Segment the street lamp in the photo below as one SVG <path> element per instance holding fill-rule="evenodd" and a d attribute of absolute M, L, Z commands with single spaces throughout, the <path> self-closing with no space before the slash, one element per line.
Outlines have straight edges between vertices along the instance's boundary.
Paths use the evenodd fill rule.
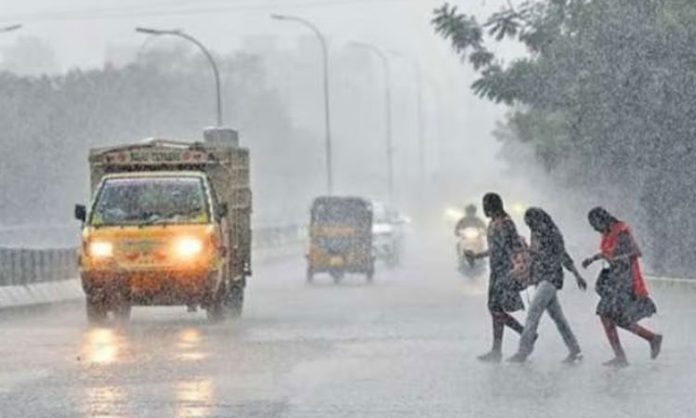
<path fill-rule="evenodd" d="M 333 166 L 332 143 L 331 120 L 330 94 L 329 71 L 329 52 L 326 38 L 316 25 L 305 19 L 294 16 L 275 14 L 271 14 L 272 19 L 280 21 L 289 21 L 298 23 L 310 29 L 316 36 L 321 44 L 323 67 L 323 82 L 324 104 L 325 128 L 325 149 L 327 190 L 328 195 L 333 195 Z"/>
<path fill-rule="evenodd" d="M 187 34 L 181 30 L 159 30 L 155 29 L 138 27 L 135 32 L 156 36 L 161 36 L 166 35 L 180 37 L 196 45 L 201 50 L 208 60 L 213 70 L 215 80 L 216 96 L 217 122 L 218 127 L 222 126 L 223 123 L 222 110 L 221 85 L 220 76 L 217 64 L 211 53 L 202 43 L 192 36 Z"/>
<path fill-rule="evenodd" d="M 0 33 L 5 33 L 14 31 L 18 30 L 22 28 L 22 25 L 20 24 L 16 24 L 14 25 L 7 26 L 3 27 L 0 27 Z"/>
<path fill-rule="evenodd" d="M 349 45 L 367 50 L 376 55 L 382 63 L 384 73 L 385 93 L 385 98 L 384 102 L 385 108 L 386 147 L 387 167 L 387 174 L 388 178 L 387 183 L 389 204 L 394 204 L 394 152 L 392 132 L 392 107 L 391 100 L 392 96 L 391 85 L 391 74 L 388 57 L 381 49 L 371 44 L 360 42 L 351 42 Z"/>
<path fill-rule="evenodd" d="M 135 58 L 135 62 L 137 63 L 141 62 L 142 59 L 151 43 L 152 43 L 162 34 L 156 34 L 147 37 L 141 44 L 139 48 Z M 172 31 L 180 32 L 184 31 L 181 29 L 175 29 Z"/>
<path fill-rule="evenodd" d="M 151 35 L 144 40 L 140 46 L 136 55 L 135 62 L 139 64 L 147 48 L 150 44 L 152 42 L 161 35 Z"/>

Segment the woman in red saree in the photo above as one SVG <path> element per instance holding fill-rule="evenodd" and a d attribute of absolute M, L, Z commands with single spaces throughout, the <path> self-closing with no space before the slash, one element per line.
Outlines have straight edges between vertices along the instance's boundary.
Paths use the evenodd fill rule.
<path fill-rule="evenodd" d="M 597 313 L 601 318 L 606 334 L 616 357 L 604 364 L 608 366 L 625 367 L 628 363 L 617 332 L 617 326 L 622 328 L 646 340 L 650 345 L 653 360 L 659 355 L 663 337 L 639 325 L 639 321 L 656 313 L 656 307 L 649 295 L 648 289 L 640 267 L 639 259 L 642 254 L 632 235 L 630 228 L 600 206 L 589 211 L 588 220 L 592 227 L 602 235 L 600 253 L 584 261 L 582 265 L 586 268 L 596 261 L 605 260 L 609 266 L 602 272 L 597 288 L 601 298 L 597 308 Z"/>

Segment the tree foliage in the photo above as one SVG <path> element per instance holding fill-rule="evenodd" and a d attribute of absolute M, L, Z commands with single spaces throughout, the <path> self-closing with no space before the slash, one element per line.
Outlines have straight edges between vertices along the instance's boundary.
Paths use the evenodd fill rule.
<path fill-rule="evenodd" d="M 437 32 L 451 43 L 455 51 L 479 71 L 480 76 L 472 88 L 482 98 L 517 106 L 507 123 L 515 138 L 534 147 L 537 157 L 548 171 L 565 174 L 571 185 L 583 184 L 591 189 L 609 181 L 621 191 L 618 195 L 639 203 L 653 245 L 655 266 L 672 272 L 689 273 L 696 266 L 696 195 L 692 191 L 696 185 L 696 151 L 694 145 L 696 130 L 696 65 L 693 47 L 696 43 L 696 3 L 688 0 L 530 0 L 492 15 L 483 24 L 449 4 L 436 10 L 433 23 Z M 492 55 L 483 60 L 475 57 L 489 50 L 486 45 L 504 39 L 521 43 L 529 51 L 526 57 L 506 63 Z"/>

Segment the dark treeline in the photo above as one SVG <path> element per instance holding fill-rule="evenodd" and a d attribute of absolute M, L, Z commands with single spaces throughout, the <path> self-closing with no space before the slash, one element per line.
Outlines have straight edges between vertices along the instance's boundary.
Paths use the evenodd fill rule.
<path fill-rule="evenodd" d="M 126 67 L 84 71 L 76 70 L 59 76 L 24 77 L 9 73 L 0 73 L 0 143 L 2 147 L 0 194 L 0 216 L 4 225 L 29 224 L 69 224 L 72 204 L 88 199 L 88 177 L 87 154 L 89 148 L 135 142 L 150 137 L 181 139 L 201 139 L 203 128 L 215 124 L 213 79 L 208 64 L 192 51 L 178 50 L 156 50 L 142 57 L 140 62 Z M 280 223 L 304 218 L 312 194 L 321 189 L 322 179 L 312 174 L 320 171 L 323 163 L 318 140 L 297 130 L 291 123 L 277 95 L 266 84 L 262 67 L 253 55 L 237 55 L 221 58 L 223 81 L 226 125 L 240 130 L 243 145 L 252 148 L 257 223 Z"/>
<path fill-rule="evenodd" d="M 434 22 L 437 31 L 451 42 L 456 51 L 481 73 L 473 88 L 481 97 L 514 106 L 506 124 L 506 141 L 521 142 L 533 149 L 537 161 L 564 187 L 586 192 L 598 198 L 587 205 L 603 203 L 642 223 L 642 242 L 649 243 L 652 267 L 659 273 L 693 277 L 696 264 L 696 153 L 694 146 L 696 115 L 696 3 L 690 0 L 537 0 L 498 12 L 482 23 L 462 10 L 446 5 L 436 11 Z M 490 51 L 488 43 L 498 41 L 519 42 L 527 48 L 527 56 L 505 64 Z"/>

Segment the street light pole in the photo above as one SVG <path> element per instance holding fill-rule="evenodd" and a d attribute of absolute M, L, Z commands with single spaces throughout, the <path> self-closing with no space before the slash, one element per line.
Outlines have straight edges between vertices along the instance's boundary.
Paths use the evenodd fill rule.
<path fill-rule="evenodd" d="M 0 33 L 5 33 L 14 31 L 18 30 L 22 28 L 22 25 L 20 24 L 16 24 L 14 25 L 0 27 Z"/>
<path fill-rule="evenodd" d="M 202 43 L 192 36 L 180 30 L 160 30 L 140 27 L 135 30 L 140 33 L 156 36 L 168 35 L 182 38 L 194 44 L 203 52 L 210 64 L 214 73 L 216 93 L 217 126 L 220 127 L 223 125 L 223 115 L 221 89 L 221 83 L 219 70 L 216 61 L 210 52 Z"/>
<path fill-rule="evenodd" d="M 388 200 L 392 206 L 394 203 L 394 151 L 392 129 L 392 99 L 391 72 L 387 55 L 379 48 L 371 44 L 360 42 L 352 42 L 350 45 L 367 50 L 375 54 L 379 59 L 383 67 L 385 88 L 384 91 L 385 98 L 384 102 L 385 110 L 385 124 L 387 168 L 387 178 Z"/>
<path fill-rule="evenodd" d="M 325 153 L 326 169 L 327 195 L 333 195 L 333 165 L 332 142 L 331 115 L 330 92 L 329 67 L 329 55 L 328 44 L 326 38 L 316 25 L 304 18 L 293 16 L 277 14 L 271 14 L 271 18 L 280 21 L 289 21 L 298 23 L 310 29 L 315 35 L 320 42 L 322 53 L 323 77 L 324 113 L 325 125 Z"/>
<path fill-rule="evenodd" d="M 427 160 L 426 157 L 425 132 L 424 114 L 423 91 L 423 83 L 422 70 L 418 62 L 415 62 L 416 74 L 417 96 L 418 141 L 419 163 L 419 167 L 421 183 L 421 187 L 425 188 L 426 184 L 426 174 L 427 176 L 426 165 Z"/>

